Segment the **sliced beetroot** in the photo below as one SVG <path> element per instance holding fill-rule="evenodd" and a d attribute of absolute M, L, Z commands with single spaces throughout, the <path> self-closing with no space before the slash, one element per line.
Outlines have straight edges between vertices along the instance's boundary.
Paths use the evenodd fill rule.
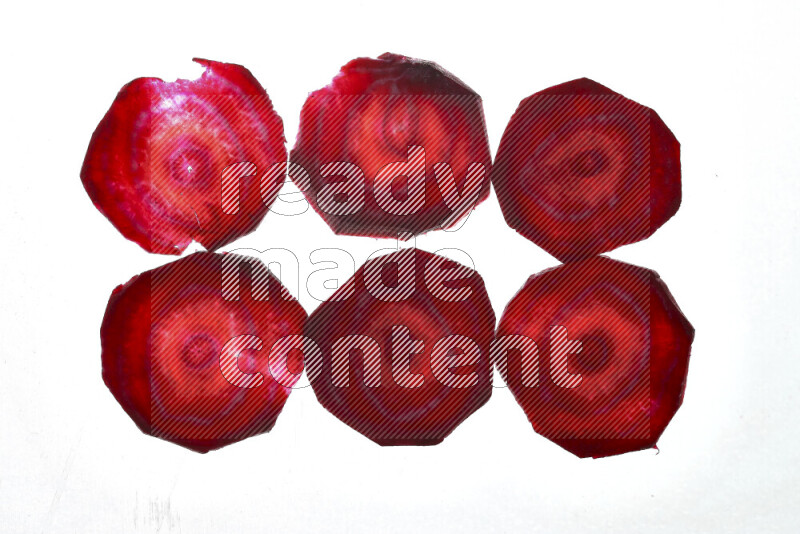
<path fill-rule="evenodd" d="M 531 277 L 506 308 L 499 325 L 493 354 L 499 370 L 536 431 L 579 457 L 604 457 L 653 447 L 682 402 L 694 329 L 683 315 L 665 285 L 654 271 L 601 257 L 566 264 Z"/>
<path fill-rule="evenodd" d="M 380 445 L 436 445 L 490 398 L 492 388 L 490 350 L 495 317 L 481 278 L 476 272 L 439 256 L 415 249 L 405 249 L 369 261 L 338 291 L 309 317 L 305 330 L 306 338 L 316 343 L 319 351 L 307 351 L 306 368 L 315 394 L 325 408 L 349 426 Z"/>
<path fill-rule="evenodd" d="M 180 254 L 193 239 L 211 251 L 255 230 L 281 188 L 282 182 L 260 184 L 258 176 L 267 172 L 272 165 L 286 160 L 285 140 L 282 123 L 264 89 L 246 68 L 238 65 L 194 59 L 206 69 L 199 79 L 166 82 L 156 78 L 138 78 L 124 86 L 93 134 L 81 172 L 82 183 L 95 205 L 125 237 L 153 253 Z M 226 169 L 230 176 L 222 180 Z"/>
<path fill-rule="evenodd" d="M 197 253 L 137 276 L 115 289 L 110 298 L 101 329 L 103 379 L 119 403 L 143 432 L 202 453 L 271 430 L 302 367 L 298 354 L 291 351 L 271 353 L 275 342 L 285 336 L 301 335 L 306 313 L 260 262 L 253 261 L 249 268 L 227 262 L 242 260 L 241 256 Z"/>
<path fill-rule="evenodd" d="M 451 226 L 488 196 L 491 159 L 480 97 L 462 82 L 434 63 L 386 53 L 376 59 L 360 58 L 347 63 L 330 85 L 311 94 L 303 106 L 297 142 L 291 153 L 291 161 L 307 171 L 308 176 L 292 176 L 316 210 L 337 234 L 395 237 L 402 233 L 415 234 Z M 412 145 L 424 150 L 411 150 Z"/>
<path fill-rule="evenodd" d="M 648 237 L 678 211 L 681 200 L 680 144 L 655 112 L 591 80 L 584 78 L 549 88 L 523 100 L 512 117 L 502 137 L 492 172 L 492 181 L 507 223 L 519 233 L 562 261 L 580 260 Z"/>

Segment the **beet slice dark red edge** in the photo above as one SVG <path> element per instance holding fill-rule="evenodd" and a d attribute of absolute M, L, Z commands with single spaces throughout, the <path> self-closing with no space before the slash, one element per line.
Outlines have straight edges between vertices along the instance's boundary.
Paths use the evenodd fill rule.
<path fill-rule="evenodd" d="M 224 294 L 222 280 L 223 262 L 241 257 L 208 253 L 197 253 L 139 275 L 114 290 L 109 300 L 101 328 L 102 374 L 105 383 L 118 402 L 143 432 L 202 453 L 271 430 L 290 392 L 292 376 L 273 374 L 266 363 L 274 343 L 283 336 L 301 335 L 306 313 L 275 278 L 262 272 L 258 278 L 266 291 L 253 296 L 252 270 L 242 266 L 239 272 L 239 288 L 235 300 Z M 255 387 L 240 387 L 227 380 L 221 370 L 220 353 L 229 341 L 237 336 L 256 336 L 264 344 L 260 350 L 244 348 L 236 361 L 240 371 L 249 375 L 260 372 L 264 382 Z M 299 360 L 292 365 L 287 354 L 287 373 L 298 373 Z"/>
<path fill-rule="evenodd" d="M 405 249 L 369 261 L 329 299 L 317 308 L 306 323 L 305 335 L 319 347 L 319 352 L 307 351 L 305 366 L 313 389 L 321 404 L 344 423 L 380 445 L 434 445 L 439 443 L 461 423 L 490 398 L 492 388 L 490 350 L 495 317 L 481 278 L 476 272 L 436 255 L 416 249 Z M 471 385 L 462 388 L 434 373 L 435 360 L 431 358 L 435 344 L 440 339 L 456 335 L 470 338 L 475 343 L 464 351 L 475 355 L 469 365 L 458 366 L 457 374 L 473 376 Z M 406 327 L 411 338 L 424 341 L 424 350 L 410 359 L 410 372 L 419 374 L 424 381 L 417 387 L 408 387 L 402 375 L 393 376 L 393 360 L 406 347 L 401 336 L 397 335 L 397 353 L 392 355 L 392 330 L 393 326 Z M 380 351 L 378 366 L 368 364 L 368 354 L 376 355 L 374 348 L 364 345 L 344 351 L 345 359 L 334 359 L 334 344 L 349 336 L 365 336 L 373 340 Z M 374 289 L 379 278 L 387 288 L 405 288 L 382 291 Z M 346 386 L 334 376 L 334 366 L 341 377 L 347 376 Z M 368 382 L 380 376 L 380 383 Z M 458 348 L 446 354 L 460 353 Z"/>
<path fill-rule="evenodd" d="M 491 159 L 481 99 L 474 91 L 435 63 L 387 53 L 377 58 L 358 58 L 346 64 L 330 85 L 312 93 L 303 106 L 296 144 L 289 159 L 309 172 L 307 177 L 292 176 L 314 208 L 337 234 L 396 238 L 400 233 L 417 234 L 454 224 L 488 196 Z M 381 168 L 395 162 L 408 162 L 410 144 L 425 148 L 424 202 L 414 204 L 416 212 L 409 213 L 397 208 L 387 208 L 377 200 L 389 197 L 376 192 L 375 180 Z M 442 194 L 454 189 L 438 184 L 433 168 L 436 163 L 448 163 L 459 192 L 476 191 L 472 201 L 452 209 L 455 203 L 447 204 Z M 364 180 L 346 179 L 338 172 L 323 177 L 319 167 L 335 162 L 353 163 L 364 172 Z M 411 193 L 407 182 L 400 177 L 391 184 L 391 193 L 397 201 L 408 201 Z M 479 173 L 471 176 L 473 186 L 465 187 L 469 166 L 474 163 L 484 166 L 485 173 L 479 181 Z M 347 210 L 355 197 L 363 198 L 360 209 Z"/>
<path fill-rule="evenodd" d="M 647 238 L 677 212 L 681 202 L 680 144 L 655 111 L 626 98 L 591 80 L 583 78 L 546 89 L 523 100 L 512 117 L 501 139 L 492 172 L 492 180 L 507 224 L 561 261 L 574 261 L 590 257 Z"/>
<path fill-rule="evenodd" d="M 273 164 L 286 161 L 287 155 L 282 121 L 274 110 L 265 90 L 246 68 L 239 65 L 194 59 L 206 69 L 198 79 L 167 82 L 157 78 L 137 78 L 123 87 L 92 136 L 81 171 L 83 185 L 95 205 L 123 235 L 149 252 L 179 255 L 193 239 L 209 250 L 214 250 L 254 230 L 266 214 L 283 182 L 260 183 L 259 179 Z M 223 170 L 241 162 L 240 171 L 223 187 Z M 245 161 L 256 166 L 245 168 Z"/>
<path fill-rule="evenodd" d="M 494 355 L 498 369 L 537 432 L 579 457 L 604 457 L 653 447 L 682 403 L 694 330 L 655 271 L 612 260 L 601 256 L 560 266 L 531 277 L 507 306 L 499 323 Z M 566 365 L 563 356 L 572 341 L 581 342 L 580 350 L 566 354 Z M 530 347 L 527 340 L 535 342 L 538 354 L 532 359 Z M 574 383 L 576 373 L 581 376 L 579 384 Z"/>

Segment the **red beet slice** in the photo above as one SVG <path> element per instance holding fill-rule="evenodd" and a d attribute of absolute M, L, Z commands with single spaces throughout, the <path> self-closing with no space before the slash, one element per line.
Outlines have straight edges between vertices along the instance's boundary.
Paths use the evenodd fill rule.
<path fill-rule="evenodd" d="M 124 86 L 93 134 L 81 172 L 82 183 L 95 205 L 123 235 L 151 253 L 180 254 L 193 239 L 211 251 L 254 230 L 266 214 L 283 182 L 264 183 L 262 192 L 256 172 L 266 173 L 270 166 L 287 160 L 283 125 L 264 89 L 246 68 L 239 65 L 196 59 L 206 69 L 199 79 L 165 82 L 156 78 L 138 78 Z"/>
<path fill-rule="evenodd" d="M 452 226 L 488 195 L 491 159 L 480 97 L 462 82 L 434 63 L 386 53 L 376 59 L 360 58 L 347 63 L 330 85 L 311 94 L 303 106 L 297 140 L 290 159 L 308 172 L 308 176 L 291 176 L 336 234 L 396 237 L 402 233 L 415 235 L 434 229 Z M 422 147 L 423 151 L 411 150 L 412 146 Z"/>
<path fill-rule="evenodd" d="M 187 257 L 137 276 L 115 289 L 109 300 L 101 330 L 103 379 L 119 403 L 143 432 L 202 453 L 271 430 L 302 368 L 298 353 L 290 351 L 270 353 L 275 343 L 286 336 L 301 335 L 306 313 L 275 278 L 256 260 L 247 268 L 237 265 L 244 256 L 195 253 Z"/>
<path fill-rule="evenodd" d="M 581 262 L 571 263 L 532 276 L 508 305 L 500 321 L 493 353 L 499 370 L 536 431 L 579 457 L 603 457 L 653 447 L 682 402 L 694 329 L 683 315 L 665 285 L 654 271 L 601 257 L 596 257 Z"/>
<path fill-rule="evenodd" d="M 507 224 L 561 261 L 575 261 L 647 238 L 677 212 L 681 201 L 680 144 L 655 111 L 626 98 L 591 80 L 584 78 L 549 88 L 523 100 L 512 117 L 502 137 L 492 172 L 492 180 Z"/>
<path fill-rule="evenodd" d="M 315 394 L 325 408 L 349 426 L 380 445 L 434 445 L 439 443 L 463 421 L 487 401 L 491 394 L 491 362 L 489 353 L 495 317 L 481 278 L 475 271 L 435 255 L 415 249 L 405 249 L 369 261 L 336 293 L 310 316 L 305 329 L 306 337 L 316 343 L 320 350 L 306 352 L 306 368 Z"/>

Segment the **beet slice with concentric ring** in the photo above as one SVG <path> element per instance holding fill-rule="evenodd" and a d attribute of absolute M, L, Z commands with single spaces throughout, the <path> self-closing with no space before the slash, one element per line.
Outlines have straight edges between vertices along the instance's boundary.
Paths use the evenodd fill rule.
<path fill-rule="evenodd" d="M 101 329 L 103 380 L 118 402 L 143 432 L 203 453 L 269 430 L 273 427 L 294 383 L 303 369 L 298 353 L 290 352 L 270 353 L 276 342 L 288 336 L 301 336 L 306 313 L 278 281 L 257 261 L 250 270 L 237 265 L 243 256 L 197 253 L 139 275 L 114 290 L 109 300 Z M 225 282 L 224 272 L 235 276 Z"/>
<path fill-rule="evenodd" d="M 404 249 L 397 252 L 370 260 L 345 284 L 310 316 L 305 329 L 306 338 L 316 344 L 317 350 L 306 352 L 306 370 L 317 398 L 326 409 L 349 426 L 380 445 L 434 445 L 439 443 L 463 421 L 490 398 L 492 388 L 490 350 L 495 318 L 482 279 L 475 271 L 439 256 L 415 249 Z"/>
<path fill-rule="evenodd" d="M 681 312 L 666 286 L 654 271 L 601 257 L 567 264 L 532 276 L 507 306 L 499 324 L 493 354 L 498 369 L 537 432 L 579 457 L 604 457 L 653 447 L 682 402 L 694 329 Z"/>
<path fill-rule="evenodd" d="M 298 138 L 290 156 L 293 163 L 302 167 L 309 174 L 292 176 L 311 204 L 337 234 L 395 238 L 402 234 L 420 234 L 430 230 L 452 226 L 488 196 L 491 159 L 481 99 L 474 91 L 435 63 L 387 53 L 376 58 L 358 58 L 347 63 L 331 84 L 311 94 L 305 103 L 301 114 Z"/>
<path fill-rule="evenodd" d="M 492 172 L 492 179 L 505 219 L 511 227 L 561 261 L 580 260 L 648 237 L 677 212 L 681 201 L 680 144 L 655 112 L 591 80 L 584 78 L 546 89 L 523 100 L 512 117 L 502 137 Z"/>
<path fill-rule="evenodd" d="M 282 122 L 264 89 L 248 70 L 239 65 L 194 59 L 206 69 L 198 79 L 167 82 L 157 78 L 137 78 L 123 87 L 93 134 L 81 171 L 82 182 L 94 204 L 124 236 L 151 253 L 179 254 L 194 240 L 210 251 L 255 230 L 277 195 L 282 182 L 260 184 L 256 173 L 264 173 L 275 163 L 285 162 L 287 156 Z M 223 182 L 225 170 L 231 175 Z"/>

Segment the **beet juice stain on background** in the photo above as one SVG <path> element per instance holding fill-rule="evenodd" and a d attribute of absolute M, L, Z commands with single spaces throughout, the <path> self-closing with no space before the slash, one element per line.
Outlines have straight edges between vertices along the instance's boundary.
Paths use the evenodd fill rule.
<path fill-rule="evenodd" d="M 113 292 L 101 328 L 103 379 L 120 404 L 144 432 L 204 452 L 270 430 L 303 366 L 297 354 L 303 351 L 313 390 L 325 408 L 354 429 L 381 445 L 430 445 L 438 443 L 491 397 L 491 356 L 536 431 L 576 455 L 600 457 L 652 447 L 682 402 L 693 330 L 655 272 L 593 255 L 648 237 L 677 211 L 681 199 L 679 144 L 654 111 L 583 78 L 545 90 L 523 100 L 506 128 L 491 175 L 506 222 L 514 229 L 567 264 L 533 276 L 508 305 L 495 334 L 494 314 L 479 274 L 428 252 L 407 249 L 368 262 L 309 318 L 276 278 L 250 262 L 240 299 L 225 295 L 225 256 L 199 253 L 140 275 Z M 254 230 L 279 192 L 286 166 L 282 123 L 260 84 L 241 66 L 198 59 L 207 69 L 198 81 L 138 79 L 124 87 L 92 137 L 80 178 L 96 206 L 124 235 L 150 252 L 178 254 L 194 239 L 212 251 Z M 304 105 L 289 174 L 335 233 L 396 238 L 451 226 L 487 197 L 491 162 L 480 98 L 459 80 L 433 63 L 386 53 L 377 59 L 361 58 L 349 62 L 329 86 L 312 94 Z M 285 371 L 275 377 L 269 350 L 285 337 L 306 340 L 277 354 Z M 264 282 L 277 289 L 265 300 L 252 292 Z M 227 174 L 239 181 L 226 189 Z"/>

